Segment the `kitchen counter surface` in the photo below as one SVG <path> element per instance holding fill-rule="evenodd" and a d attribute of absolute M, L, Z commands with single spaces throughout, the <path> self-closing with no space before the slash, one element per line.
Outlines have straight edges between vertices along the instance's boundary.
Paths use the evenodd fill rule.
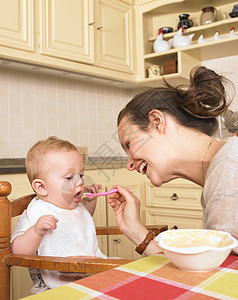
<path fill-rule="evenodd" d="M 89 157 L 88 159 L 88 163 L 84 166 L 86 171 L 87 170 L 110 169 L 112 169 L 125 168 L 127 163 L 127 157 L 120 156 L 118 157 Z M 6 159 L 0 159 L 0 174 L 17 174 L 26 173 L 25 163 L 25 159 L 23 158 L 10 158 Z"/>

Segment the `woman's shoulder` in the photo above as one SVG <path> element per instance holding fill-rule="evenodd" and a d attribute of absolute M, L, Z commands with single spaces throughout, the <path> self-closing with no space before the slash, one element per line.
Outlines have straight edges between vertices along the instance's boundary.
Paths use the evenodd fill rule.
<path fill-rule="evenodd" d="M 209 174 L 211 172 L 219 166 L 219 169 L 223 164 L 223 166 L 226 164 L 230 164 L 233 162 L 237 162 L 238 164 L 238 137 L 234 137 L 226 142 L 224 144 L 215 155 L 212 160 L 209 166 L 207 174 L 208 173 Z"/>
<path fill-rule="evenodd" d="M 231 164 L 233 162 L 237 162 L 238 164 L 238 137 L 234 137 L 226 142 L 224 144 L 216 154 L 213 159 L 209 167 L 209 170 L 207 171 L 210 171 L 216 167 L 218 166 L 221 167 L 221 165 L 227 164 Z"/>
<path fill-rule="evenodd" d="M 225 144 L 225 154 L 227 154 L 227 157 L 235 160 L 238 160 L 238 137 L 233 137 L 229 139 Z"/>

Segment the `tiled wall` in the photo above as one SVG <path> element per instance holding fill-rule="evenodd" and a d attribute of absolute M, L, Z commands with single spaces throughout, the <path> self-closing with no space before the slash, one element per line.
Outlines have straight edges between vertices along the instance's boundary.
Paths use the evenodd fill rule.
<path fill-rule="evenodd" d="M 117 134 L 116 118 L 119 111 L 128 101 L 131 97 L 131 90 L 129 90 L 82 81 L 81 81 L 25 71 L 1 68 L 0 71 L 0 101 L 1 105 L 0 116 L 0 126 L 1 130 L 0 141 L 0 158 L 14 158 L 25 157 L 28 150 L 37 140 L 53 135 L 69 140 L 76 145 L 81 146 L 88 146 L 89 150 L 89 156 L 109 156 L 124 155 L 120 145 L 116 140 Z"/>
<path fill-rule="evenodd" d="M 53 135 L 69 140 L 76 145 L 84 146 L 88 146 L 89 150 L 89 156 L 116 156 L 125 155 L 120 145 L 117 140 L 117 130 L 116 121 L 117 115 L 120 110 L 131 98 L 135 91 L 83 81 L 77 81 L 73 79 L 62 78 L 51 75 L 40 74 L 28 71 L 24 71 L 5 68 L 0 68 L 0 102 L 1 106 L 0 115 L 0 126 L 1 130 L 0 139 L 0 158 L 15 158 L 24 157 L 31 145 L 40 139 Z M 238 56 L 234 56 L 221 59 L 212 60 L 201 63 L 224 75 L 233 81 L 234 85 L 238 87 Z M 230 108 L 235 111 L 238 111 L 237 92 Z M 227 130 L 223 129 L 223 138 L 230 134 Z"/>

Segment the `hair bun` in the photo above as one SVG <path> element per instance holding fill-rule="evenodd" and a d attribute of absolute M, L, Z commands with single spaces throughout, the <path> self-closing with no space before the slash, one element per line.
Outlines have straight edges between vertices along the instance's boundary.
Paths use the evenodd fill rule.
<path fill-rule="evenodd" d="M 214 71 L 203 66 L 193 68 L 190 74 L 190 86 L 186 90 L 181 88 L 181 86 L 176 89 L 182 98 L 181 105 L 187 112 L 196 117 L 201 118 L 211 118 L 216 117 L 223 113 L 228 107 L 231 102 L 227 103 L 225 90 L 224 83 L 229 82 L 226 78 L 218 74 Z"/>

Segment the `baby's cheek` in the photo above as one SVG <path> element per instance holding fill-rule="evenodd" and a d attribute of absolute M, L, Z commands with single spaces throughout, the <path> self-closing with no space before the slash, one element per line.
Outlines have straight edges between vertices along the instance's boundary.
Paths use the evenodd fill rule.
<path fill-rule="evenodd" d="M 61 191 L 63 195 L 65 194 L 72 193 L 73 189 L 73 185 L 72 182 L 68 181 L 69 180 L 64 180 L 62 184 Z"/>

